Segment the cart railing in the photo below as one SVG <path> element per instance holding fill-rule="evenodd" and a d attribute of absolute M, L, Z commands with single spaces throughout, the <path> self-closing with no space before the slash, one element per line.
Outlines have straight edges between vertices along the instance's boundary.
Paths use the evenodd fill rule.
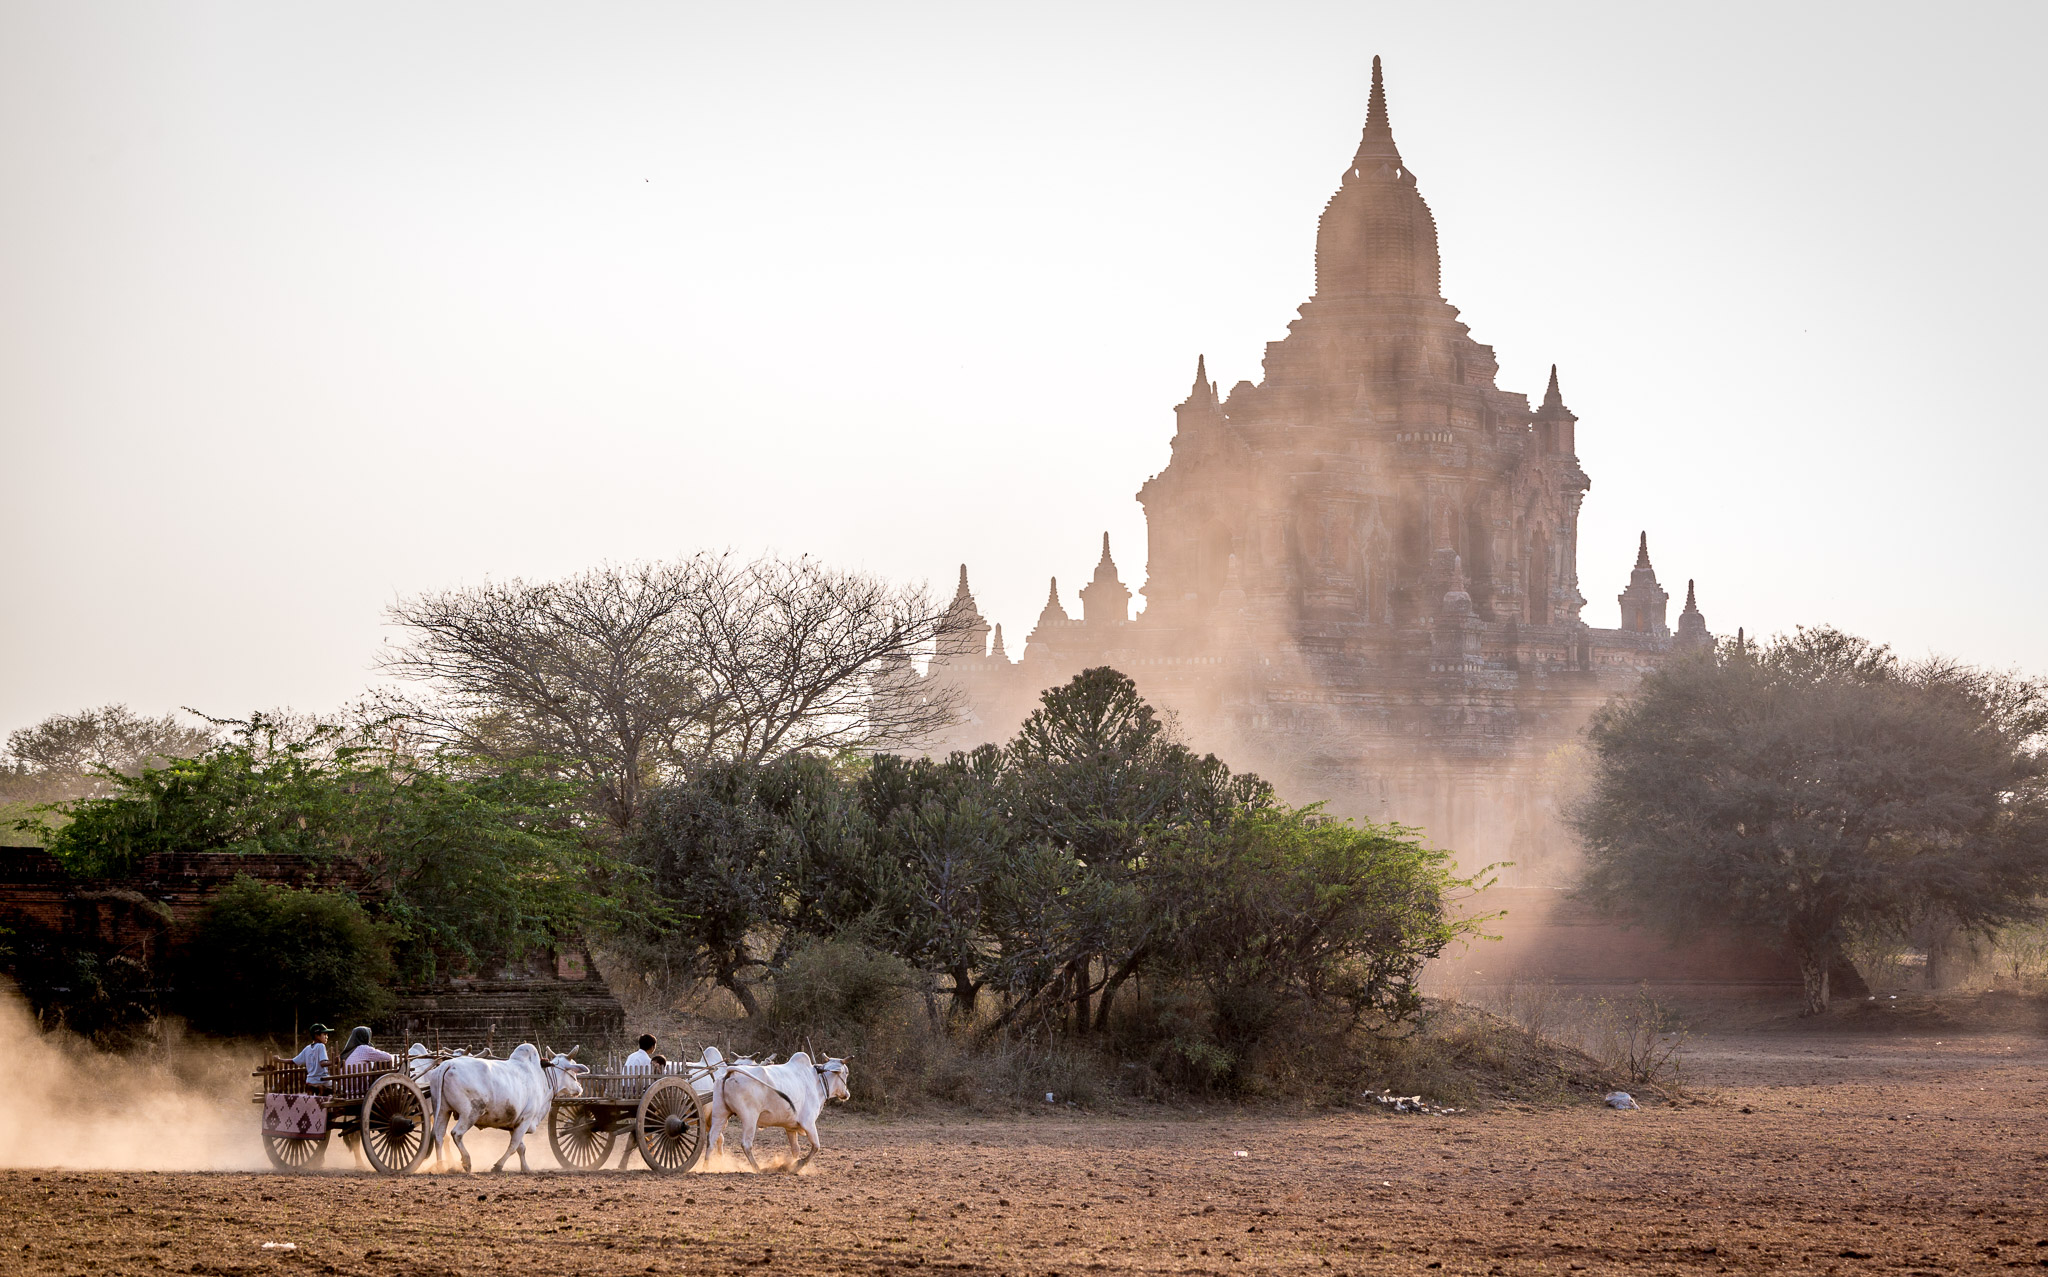
<path fill-rule="evenodd" d="M 710 1076 L 711 1067 L 702 1062 L 675 1061 L 658 1068 L 647 1066 L 613 1068 L 588 1072 L 577 1077 L 583 1093 L 578 1097 L 562 1097 L 559 1102 L 569 1104 L 583 1103 L 604 1104 L 637 1103 L 653 1083 L 665 1077 L 677 1077 L 692 1081 Z"/>
<path fill-rule="evenodd" d="M 374 1062 L 355 1066 L 330 1069 L 324 1082 L 309 1083 L 306 1067 L 293 1062 L 271 1063 L 260 1066 L 251 1075 L 260 1080 L 261 1089 L 256 1098 L 260 1102 L 263 1094 L 316 1094 L 324 1097 L 331 1103 L 355 1103 L 363 1100 L 376 1079 L 403 1066 L 403 1060 L 394 1063 Z"/>

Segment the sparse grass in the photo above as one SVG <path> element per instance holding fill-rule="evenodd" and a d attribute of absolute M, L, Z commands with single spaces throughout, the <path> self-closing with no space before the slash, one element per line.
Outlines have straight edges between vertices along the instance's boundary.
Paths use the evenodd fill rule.
<path fill-rule="evenodd" d="M 1514 1023 L 1528 1033 L 1590 1057 L 1625 1084 L 1673 1090 L 1682 1087 L 1679 1053 L 1687 1033 L 1673 1010 L 1655 998 L 1646 984 L 1626 998 L 1590 997 L 1572 993 L 1550 982 L 1512 981 L 1473 999 L 1476 1004 Z"/>

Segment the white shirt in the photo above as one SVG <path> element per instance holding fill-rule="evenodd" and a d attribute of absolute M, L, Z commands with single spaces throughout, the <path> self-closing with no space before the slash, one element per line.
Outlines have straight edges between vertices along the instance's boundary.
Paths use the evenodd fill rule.
<path fill-rule="evenodd" d="M 637 1049 L 624 1060 L 623 1070 L 627 1072 L 652 1071 L 652 1059 L 646 1051 Z"/>
<path fill-rule="evenodd" d="M 355 1067 L 371 1062 L 391 1064 L 395 1059 L 394 1055 L 367 1044 L 363 1044 L 350 1053 L 344 1062 L 344 1067 Z"/>
<path fill-rule="evenodd" d="M 326 1080 L 328 1069 L 328 1047 L 324 1044 L 316 1042 L 309 1045 L 292 1059 L 294 1063 L 304 1066 L 307 1072 L 306 1080 L 309 1084 L 322 1082 Z"/>

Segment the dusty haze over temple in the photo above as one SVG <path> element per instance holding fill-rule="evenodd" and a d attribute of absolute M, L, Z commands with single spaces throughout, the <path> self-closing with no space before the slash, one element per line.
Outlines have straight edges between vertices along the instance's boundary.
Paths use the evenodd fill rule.
<path fill-rule="evenodd" d="M 1198 355 L 1166 467 L 1138 489 L 1148 528 L 1141 606 L 1135 617 L 1107 533 L 1076 617 L 1065 610 L 1057 577 L 1017 659 L 979 611 L 963 564 L 954 601 L 956 628 L 926 677 L 959 691 L 966 718 L 932 749 L 967 747 L 1010 734 L 1044 688 L 1093 665 L 1124 670 L 1155 703 L 1174 711 L 1189 742 L 1273 779 L 1294 799 L 1327 799 L 1335 812 L 1420 826 L 1468 867 L 1511 860 L 1510 881 L 1547 884 L 1567 868 L 1569 843 L 1556 821 L 1562 750 L 1596 707 L 1672 654 L 1712 643 L 1691 581 L 1674 630 L 1644 532 L 1634 547 L 1592 546 L 1582 565 L 1578 516 L 1591 484 L 1555 366 L 1540 403 L 1494 384 L 1499 365 L 1440 294 L 1437 225 L 1393 133 L 1380 61 L 1375 57 L 1363 136 L 1321 216 L 1315 248 L 1315 292 L 1264 358 L 1264 379 L 1219 392 Z M 1596 626 L 1580 586 L 1582 567 L 1617 584 L 1618 627 Z M 1594 453 L 1621 432 L 1593 424 L 1587 434 Z"/>

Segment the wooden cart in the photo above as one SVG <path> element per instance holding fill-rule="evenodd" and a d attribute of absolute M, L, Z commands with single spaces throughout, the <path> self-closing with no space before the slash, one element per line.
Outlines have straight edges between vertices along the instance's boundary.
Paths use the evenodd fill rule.
<path fill-rule="evenodd" d="M 604 1167 L 622 1131 L 628 1132 L 648 1166 L 658 1172 L 689 1171 L 705 1152 L 711 1092 L 710 1069 L 702 1063 L 675 1063 L 661 1071 L 615 1068 L 581 1075 L 582 1095 L 556 1098 L 548 1119 L 548 1139 L 561 1167 L 580 1172 Z"/>
<path fill-rule="evenodd" d="M 425 1093 L 404 1069 L 402 1060 L 389 1064 L 373 1064 L 332 1070 L 325 1084 L 309 1085 L 304 1066 L 288 1062 L 262 1065 L 253 1073 L 262 1086 L 254 1101 L 262 1106 L 262 1138 L 267 1156 L 275 1168 L 287 1171 L 316 1170 L 323 1162 L 330 1138 L 338 1133 L 380 1173 L 401 1174 L 414 1170 L 426 1155 L 432 1111 Z"/>

